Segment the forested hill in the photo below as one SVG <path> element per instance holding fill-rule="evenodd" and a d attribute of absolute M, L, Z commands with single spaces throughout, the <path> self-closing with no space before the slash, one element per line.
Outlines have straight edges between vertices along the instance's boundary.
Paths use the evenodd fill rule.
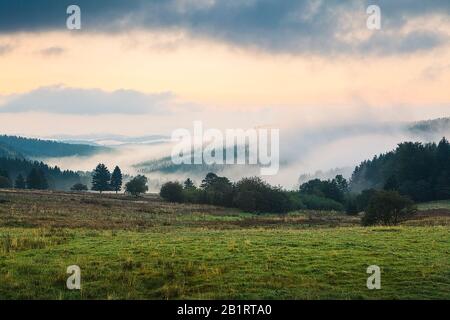
<path fill-rule="evenodd" d="M 416 122 L 408 125 L 407 128 L 410 132 L 430 136 L 430 135 L 441 134 L 450 131 L 450 116 L 445 118 L 441 118 Z"/>
<path fill-rule="evenodd" d="M 33 169 L 39 170 L 45 177 L 47 181 L 49 190 L 69 190 L 75 183 L 83 183 L 89 185 L 91 177 L 89 173 L 78 173 L 67 170 L 64 171 L 57 167 L 50 167 L 42 162 L 19 159 L 0 158 L 0 171 L 6 173 L 12 184 L 14 182 L 19 174 L 26 178 Z"/>
<path fill-rule="evenodd" d="M 108 148 L 96 146 L 79 144 L 70 144 L 47 140 L 33 139 L 14 136 L 0 135 L 0 157 L 16 158 L 29 157 L 33 157 L 37 158 L 42 157 L 57 157 L 76 156 L 74 155 L 83 156 L 109 150 Z"/>
<path fill-rule="evenodd" d="M 372 188 L 376 189 L 397 190 L 402 194 L 410 196 L 413 200 L 420 201 L 425 201 L 446 199 L 450 199 L 450 143 L 444 138 L 438 144 L 434 143 L 430 143 L 424 144 L 420 143 L 406 142 L 399 144 L 395 150 L 375 157 L 371 160 L 365 161 L 355 168 L 351 180 L 350 187 L 353 192 L 359 192 L 363 190 Z"/>
<path fill-rule="evenodd" d="M 7 145 L 2 145 L 4 144 L 0 143 L 0 158 L 22 159 L 24 158 L 23 155 L 13 149 Z"/>

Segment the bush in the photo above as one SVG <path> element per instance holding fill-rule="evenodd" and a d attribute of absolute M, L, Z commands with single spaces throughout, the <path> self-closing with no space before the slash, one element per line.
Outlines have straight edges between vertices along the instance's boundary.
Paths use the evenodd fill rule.
<path fill-rule="evenodd" d="M 363 190 L 358 196 L 357 195 L 355 200 L 356 204 L 356 207 L 358 212 L 366 211 L 367 207 L 368 207 L 369 203 L 372 198 L 377 192 L 375 189 L 365 189 L 367 190 Z"/>
<path fill-rule="evenodd" d="M 201 194 L 200 201 L 203 203 L 222 206 L 231 207 L 233 204 L 233 200 L 234 192 L 233 185 L 228 178 L 224 177 L 220 177 L 213 173 L 208 173 L 205 178 L 202 182 L 201 189 L 203 191 Z"/>
<path fill-rule="evenodd" d="M 296 210 L 300 210 L 307 209 L 306 205 L 305 205 L 301 199 L 299 192 L 291 191 L 286 193 L 289 199 L 290 205 L 290 210 L 294 211 Z"/>
<path fill-rule="evenodd" d="M 337 175 L 335 179 L 323 181 L 319 179 L 314 179 L 302 184 L 299 189 L 300 193 L 308 195 L 312 195 L 325 198 L 328 198 L 340 203 L 344 203 L 345 199 L 345 193 L 347 192 L 348 186 L 347 182 L 341 175 Z"/>
<path fill-rule="evenodd" d="M 260 200 L 259 193 L 252 191 L 243 191 L 237 193 L 233 201 L 235 206 L 240 209 L 247 212 L 256 212 L 257 210 L 257 205 Z"/>
<path fill-rule="evenodd" d="M 183 202 L 183 186 L 178 182 L 167 182 L 162 185 L 160 192 L 160 196 L 167 201 L 172 202 Z"/>
<path fill-rule="evenodd" d="M 348 194 L 347 197 L 345 205 L 345 210 L 348 215 L 357 215 L 360 211 L 358 208 L 356 198 L 358 198 L 351 194 Z"/>
<path fill-rule="evenodd" d="M 184 187 L 178 182 L 168 182 L 163 185 L 160 192 L 162 198 L 171 202 L 179 202 L 198 203 L 218 205 L 228 207 L 235 207 L 247 212 L 262 213 L 286 213 L 291 210 L 300 210 L 305 208 L 319 210 L 332 210 L 341 211 L 344 209 L 342 204 L 331 199 L 320 196 L 291 191 L 286 191 L 279 187 L 272 186 L 258 177 L 244 178 L 233 185 L 226 177 L 220 177 L 213 173 L 208 173 L 201 185 L 200 188 L 196 188 L 190 179 L 186 180 Z M 346 183 L 345 179 L 337 179 L 326 183 L 341 189 L 345 189 Z"/>
<path fill-rule="evenodd" d="M 314 210 L 324 210 L 341 211 L 345 210 L 342 204 L 338 202 L 331 199 L 314 195 L 302 194 L 299 195 L 300 199 L 307 209 Z"/>
<path fill-rule="evenodd" d="M 196 188 L 184 188 L 182 192 L 182 198 L 183 202 L 192 203 L 201 203 L 203 198 L 203 191 Z"/>
<path fill-rule="evenodd" d="M 147 181 L 148 181 L 146 177 L 142 175 L 135 176 L 132 180 L 127 183 L 126 184 L 125 191 L 135 196 L 139 196 L 142 193 L 144 193 L 148 191 Z"/>
<path fill-rule="evenodd" d="M 88 189 L 88 188 L 85 184 L 79 183 L 77 183 L 75 184 L 71 187 L 72 192 L 73 191 L 87 191 Z"/>
<path fill-rule="evenodd" d="M 245 178 L 239 181 L 235 186 L 235 194 L 233 200 L 233 205 L 238 208 L 249 212 L 285 213 L 291 209 L 291 205 L 290 198 L 287 193 L 280 188 L 271 186 L 257 177 L 253 177 L 251 178 Z"/>
<path fill-rule="evenodd" d="M 413 201 L 406 197 L 402 196 L 397 191 L 377 191 L 372 197 L 362 220 L 362 224 L 366 226 L 379 224 L 388 225 L 395 225 L 413 215 L 416 210 Z"/>

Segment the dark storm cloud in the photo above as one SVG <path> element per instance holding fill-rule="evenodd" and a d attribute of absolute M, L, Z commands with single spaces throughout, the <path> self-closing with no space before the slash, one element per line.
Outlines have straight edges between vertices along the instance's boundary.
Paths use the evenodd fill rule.
<path fill-rule="evenodd" d="M 209 38 L 239 46 L 255 48 L 273 52 L 304 53 L 376 53 L 385 54 L 402 53 L 434 48 L 448 42 L 448 36 L 437 31 L 423 30 L 419 24 L 407 33 L 400 33 L 399 29 L 412 19 L 437 14 L 447 19 L 450 15 L 450 0 L 440 0 L 417 1 L 409 0 L 381 0 L 377 1 L 341 0 L 207 0 L 99 0 L 95 1 L 87 0 L 70 1 L 62 0 L 0 0 L 0 33 L 24 31 L 59 29 L 64 30 L 67 5 L 78 4 L 82 11 L 82 32 L 118 32 L 135 28 L 156 30 L 182 29 L 194 36 Z M 366 9 L 371 3 L 381 6 L 383 27 L 381 31 L 374 31 L 370 38 L 362 40 L 342 41 L 342 35 L 366 27 Z"/>

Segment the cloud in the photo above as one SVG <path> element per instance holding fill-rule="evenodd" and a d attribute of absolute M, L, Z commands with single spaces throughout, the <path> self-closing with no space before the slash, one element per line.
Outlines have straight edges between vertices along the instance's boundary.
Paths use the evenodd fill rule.
<path fill-rule="evenodd" d="M 450 72 L 450 64 L 443 65 L 437 64 L 436 66 L 436 64 L 427 68 L 423 71 L 421 75 L 425 80 L 432 81 L 436 80 L 445 73 Z"/>
<path fill-rule="evenodd" d="M 134 29 L 169 30 L 183 30 L 195 37 L 204 37 L 237 46 L 254 48 L 271 52 L 332 54 L 336 53 L 381 54 L 407 53 L 435 48 L 449 42 L 449 33 L 436 28 L 427 28 L 418 20 L 438 16 L 447 21 L 450 14 L 450 1 L 446 0 L 423 1 L 405 0 L 378 0 L 377 5 L 381 6 L 383 30 L 379 31 L 369 31 L 366 27 L 366 7 L 374 2 L 367 0 L 282 0 L 131 0 L 125 1 L 119 0 L 78 0 L 82 15 L 82 32 L 119 32 Z M 52 0 L 20 1 L 0 0 L 0 33 L 65 29 L 66 9 L 73 2 L 64 0 L 58 1 Z M 344 38 L 350 34 L 363 34 L 350 40 Z M 405 26 L 409 27 L 408 32 L 404 30 Z"/>
<path fill-rule="evenodd" d="M 13 49 L 14 48 L 10 45 L 0 45 L 0 56 L 4 55 L 12 51 Z"/>
<path fill-rule="evenodd" d="M 172 100 L 175 97 L 170 93 L 147 94 L 132 90 L 117 90 L 112 92 L 108 92 L 98 89 L 88 89 L 70 88 L 59 86 L 53 86 L 49 87 L 43 87 L 26 93 L 4 97 L 0 102 L 0 113 L 40 112 L 64 114 L 90 115 L 111 114 L 145 114 L 149 113 L 158 114 L 169 114 L 175 105 Z"/>
<path fill-rule="evenodd" d="M 44 56 L 49 56 L 47 57 L 53 56 L 57 56 L 62 55 L 65 51 L 65 49 L 61 47 L 55 46 L 51 47 L 50 47 L 40 50 L 40 54 L 41 54 Z"/>

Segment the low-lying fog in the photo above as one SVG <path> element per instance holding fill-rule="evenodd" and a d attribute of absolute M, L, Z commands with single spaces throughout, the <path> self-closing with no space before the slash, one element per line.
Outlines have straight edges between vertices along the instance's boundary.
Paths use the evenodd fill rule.
<path fill-rule="evenodd" d="M 348 178 L 355 166 L 364 160 L 371 158 L 375 155 L 389 151 L 395 148 L 398 143 L 405 141 L 437 141 L 444 135 L 450 136 L 447 128 L 426 136 L 412 133 L 403 123 L 385 123 L 366 125 L 354 125 L 350 124 L 331 127 L 327 125 L 326 129 L 312 128 L 303 130 L 293 129 L 280 129 L 280 168 L 277 175 L 262 177 L 268 182 L 279 185 L 289 189 L 298 187 L 300 175 L 308 175 L 313 178 L 316 174 L 323 178 L 328 178 L 327 172 L 333 170 L 330 174 L 342 173 Z M 124 144 L 108 143 L 113 151 L 85 157 L 46 158 L 42 160 L 51 165 L 57 165 L 63 169 L 90 171 L 100 162 L 104 163 L 112 170 L 116 164 L 121 167 L 123 172 L 130 175 L 135 175 L 139 171 L 132 165 L 151 160 L 157 160 L 170 155 L 174 143 L 160 141 L 153 143 L 130 143 Z M 199 185 L 203 174 L 194 169 L 194 172 L 182 172 L 169 174 L 158 172 L 146 174 L 150 180 L 150 191 L 157 191 L 161 183 L 170 180 L 183 180 L 190 176 Z M 220 174 L 226 176 L 235 181 L 242 177 L 258 175 L 260 171 L 255 168 L 230 165 L 226 167 Z"/>

